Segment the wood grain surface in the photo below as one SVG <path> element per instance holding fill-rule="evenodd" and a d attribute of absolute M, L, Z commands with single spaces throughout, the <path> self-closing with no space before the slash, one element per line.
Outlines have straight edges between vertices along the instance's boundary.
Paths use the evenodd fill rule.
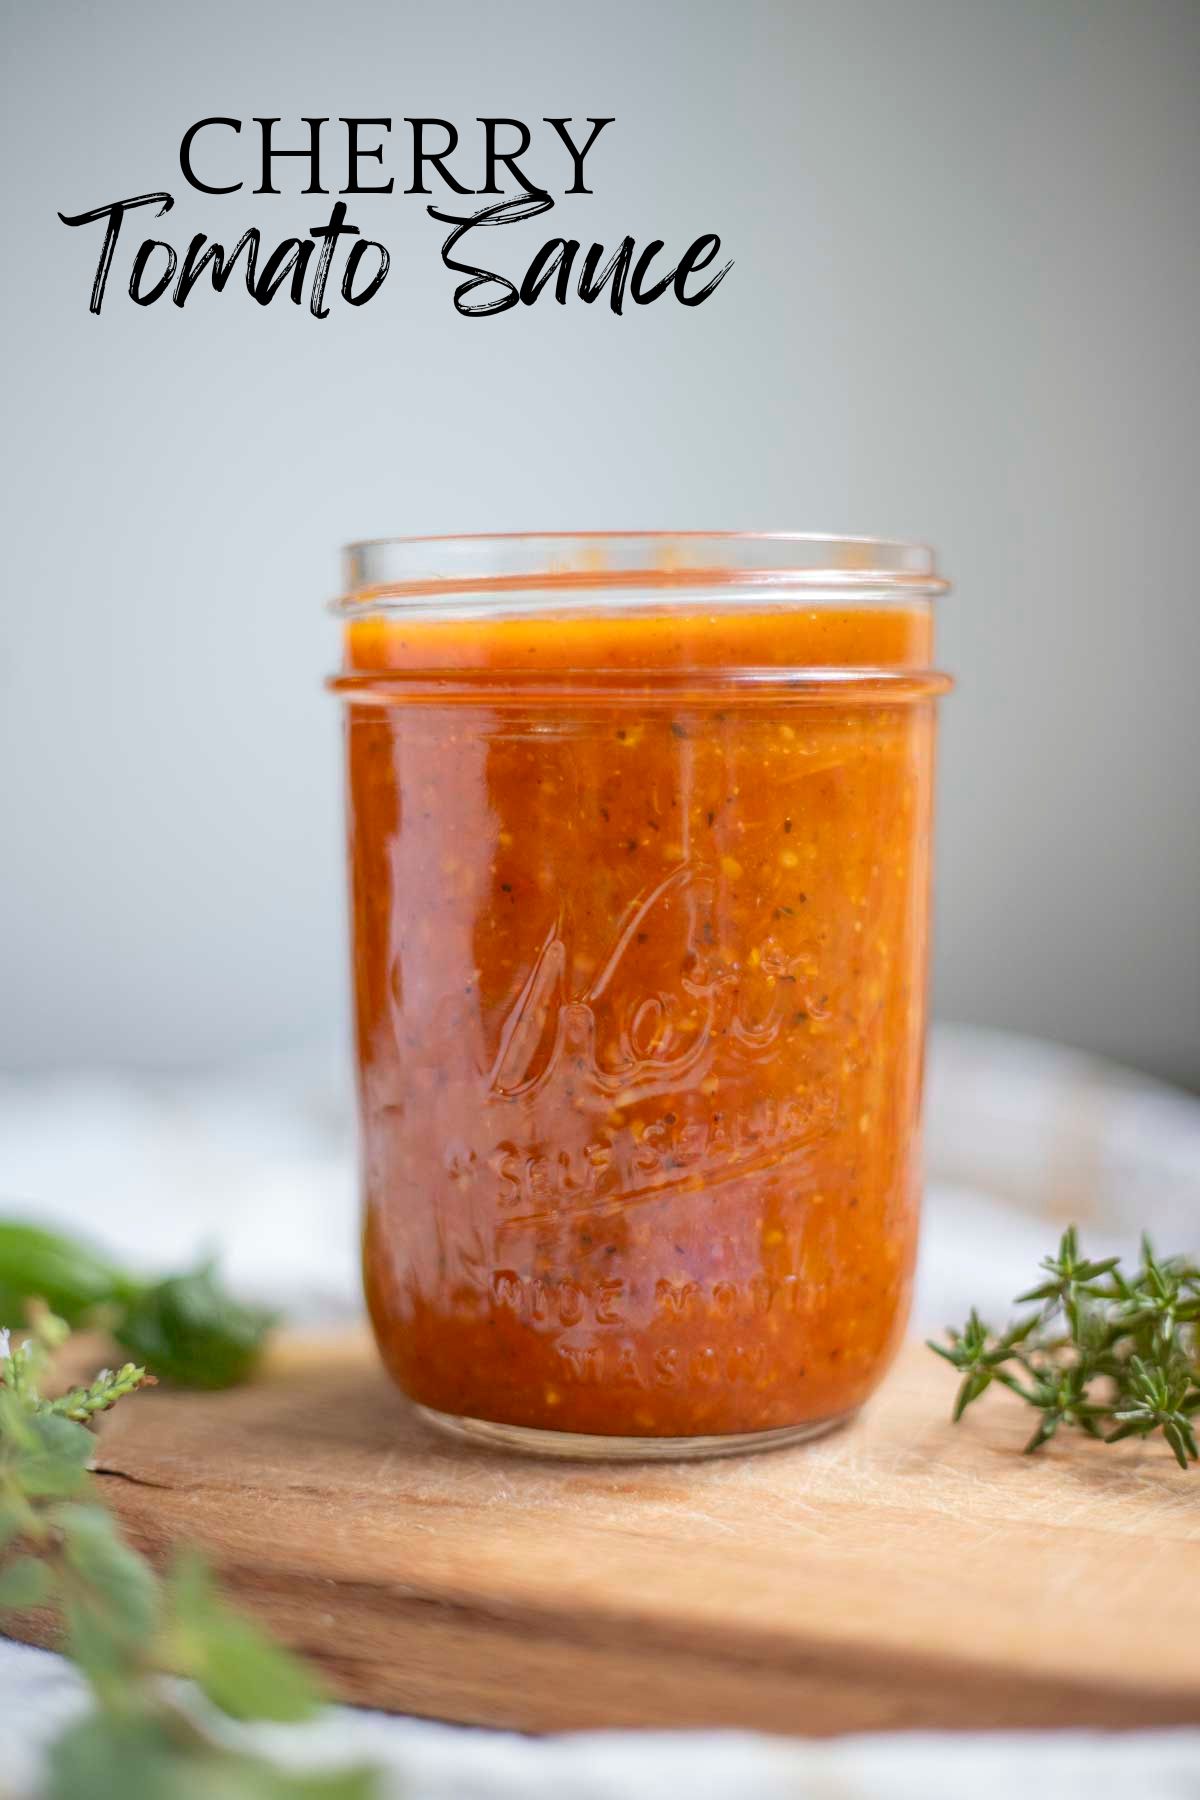
<path fill-rule="evenodd" d="M 542 1463 L 445 1442 L 417 1419 L 381 1374 L 365 1335 L 280 1340 L 260 1382 L 222 1395 L 141 1394 L 106 1420 L 98 1449 L 99 1481 L 136 1541 L 159 1559 L 181 1538 L 205 1545 L 246 1608 L 325 1668 L 333 1691 L 349 1700 L 441 1718 L 523 1728 L 735 1725 L 811 1735 L 880 1728 L 1086 1724 L 1124 1727 L 1200 1720 L 1200 1487 L 1158 1447 L 1057 1444 L 1036 1458 L 1018 1454 L 1027 1422 L 1007 1395 L 989 1396 L 957 1429 L 946 1421 L 954 1377 L 920 1347 L 910 1345 L 871 1408 L 846 1430 L 814 1444 L 738 1460 L 661 1466 Z M 49 1641 L 51 1622 L 32 1615 L 23 1626 L 34 1641 Z"/>

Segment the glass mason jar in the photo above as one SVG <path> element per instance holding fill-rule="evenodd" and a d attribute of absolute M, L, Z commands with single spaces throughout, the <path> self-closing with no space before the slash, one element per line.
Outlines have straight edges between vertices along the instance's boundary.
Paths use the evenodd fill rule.
<path fill-rule="evenodd" d="M 932 668 L 932 599 L 946 587 L 923 545 L 810 536 L 646 533 L 387 540 L 352 546 L 342 600 L 349 822 L 368 1309 L 386 1368 L 429 1419 L 462 1435 L 540 1452 L 646 1458 L 734 1452 L 810 1436 L 852 1415 L 882 1378 L 906 1325 L 917 1235 L 936 697 L 951 684 Z"/>

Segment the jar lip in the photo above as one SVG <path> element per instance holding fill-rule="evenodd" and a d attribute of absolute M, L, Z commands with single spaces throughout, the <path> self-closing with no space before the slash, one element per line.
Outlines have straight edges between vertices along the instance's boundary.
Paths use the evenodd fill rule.
<path fill-rule="evenodd" d="M 331 604 L 340 613 L 388 610 L 470 596 L 474 605 L 506 604 L 516 592 L 526 594 L 534 606 L 587 603 L 583 596 L 610 589 L 618 603 L 636 603 L 639 593 L 662 599 L 664 591 L 751 589 L 760 601 L 766 588 L 782 601 L 792 591 L 802 598 L 935 597 L 950 585 L 937 571 L 934 550 L 923 541 L 801 532 L 691 531 L 634 531 L 530 532 L 377 538 L 350 543 L 344 550 L 345 591 Z"/>

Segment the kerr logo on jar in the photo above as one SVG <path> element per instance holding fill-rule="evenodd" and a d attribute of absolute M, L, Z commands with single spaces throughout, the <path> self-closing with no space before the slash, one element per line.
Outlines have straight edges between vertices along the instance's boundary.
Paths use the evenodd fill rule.
<path fill-rule="evenodd" d="M 788 954 L 771 934 L 742 950 L 722 942 L 714 907 L 716 882 L 712 872 L 683 865 L 638 900 L 623 920 L 610 953 L 580 992 L 568 993 L 569 950 L 559 918 L 550 928 L 501 1034 L 489 1078 L 489 1096 L 508 1101 L 536 1094 L 554 1080 L 571 1089 L 580 1102 L 619 1106 L 701 1084 L 718 1057 L 758 1063 L 771 1057 L 786 1028 L 824 1019 L 823 997 L 815 992 L 815 957 L 802 952 Z"/>
<path fill-rule="evenodd" d="M 708 1187 L 798 1158 L 837 1123 L 837 1097 L 825 1080 L 798 1080 L 797 1042 L 828 1018 L 813 955 L 799 944 L 787 951 L 771 933 L 741 949 L 723 939 L 716 901 L 720 887 L 713 873 L 684 865 L 638 899 L 621 923 L 609 952 L 582 983 L 559 919 L 550 927 L 502 1031 L 487 1079 L 491 1121 L 499 1128 L 490 1148 L 453 1146 L 446 1167 L 457 1182 L 486 1183 L 507 1227 L 527 1224 L 569 1209 L 619 1210 L 681 1190 Z M 778 1093 L 767 1070 L 787 1042 L 794 1053 L 781 1061 Z M 753 1084 L 738 1078 L 756 1069 Z"/>

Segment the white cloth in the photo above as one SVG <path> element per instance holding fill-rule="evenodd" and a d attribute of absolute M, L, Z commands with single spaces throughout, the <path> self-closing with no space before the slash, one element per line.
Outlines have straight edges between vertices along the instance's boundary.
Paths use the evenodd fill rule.
<path fill-rule="evenodd" d="M 340 1059 L 292 1058 L 207 1078 L 126 1079 L 112 1075 L 11 1079 L 0 1084 L 0 1212 L 93 1228 L 150 1269 L 183 1264 L 199 1251 L 218 1248 L 230 1282 L 308 1324 L 352 1315 L 359 1310 L 351 1106 Z M 994 1034 L 945 1027 L 933 1037 L 929 1098 L 929 1189 L 915 1314 L 921 1328 L 959 1320 L 973 1302 L 1000 1319 L 1063 1223 L 1079 1221 L 1089 1248 L 1132 1251 L 1143 1224 L 1168 1249 L 1195 1249 L 1200 1207 L 1200 1101 L 1057 1047 Z M 978 1800 L 1007 1797 L 1031 1782 L 1047 1800 L 1089 1800 L 1098 1780 L 1148 1800 L 1200 1795 L 1200 1732 L 1142 1733 L 1108 1740 L 1088 1733 L 876 1737 L 809 1743 L 733 1733 L 588 1734 L 541 1741 L 335 1708 L 317 1728 L 260 1734 L 282 1756 L 374 1759 L 391 1771 L 406 1800 L 635 1800 L 685 1788 L 693 1800 L 826 1800 L 939 1800 L 969 1792 Z M 77 1680 L 58 1657 L 0 1641 L 0 1794 L 28 1792 L 36 1779 L 40 1748 L 79 1703 Z"/>
<path fill-rule="evenodd" d="M 318 1726 L 258 1729 L 250 1739 L 283 1762 L 306 1769 L 366 1759 L 386 1771 L 386 1800 L 658 1800 L 681 1792 L 691 1800 L 965 1800 L 1010 1800 L 1025 1792 L 1044 1800 L 1095 1800 L 1098 1788 L 1136 1800 L 1196 1800 L 1200 1793 L 1200 1733 L 1187 1730 L 1105 1736 L 1095 1732 L 877 1735 L 810 1743 L 739 1732 L 584 1733 L 543 1740 L 335 1708 Z M 0 1784 L 0 1795 L 21 1794 L 36 1780 L 39 1748 L 79 1705 L 78 1682 L 59 1657 L 0 1641 Z"/>

